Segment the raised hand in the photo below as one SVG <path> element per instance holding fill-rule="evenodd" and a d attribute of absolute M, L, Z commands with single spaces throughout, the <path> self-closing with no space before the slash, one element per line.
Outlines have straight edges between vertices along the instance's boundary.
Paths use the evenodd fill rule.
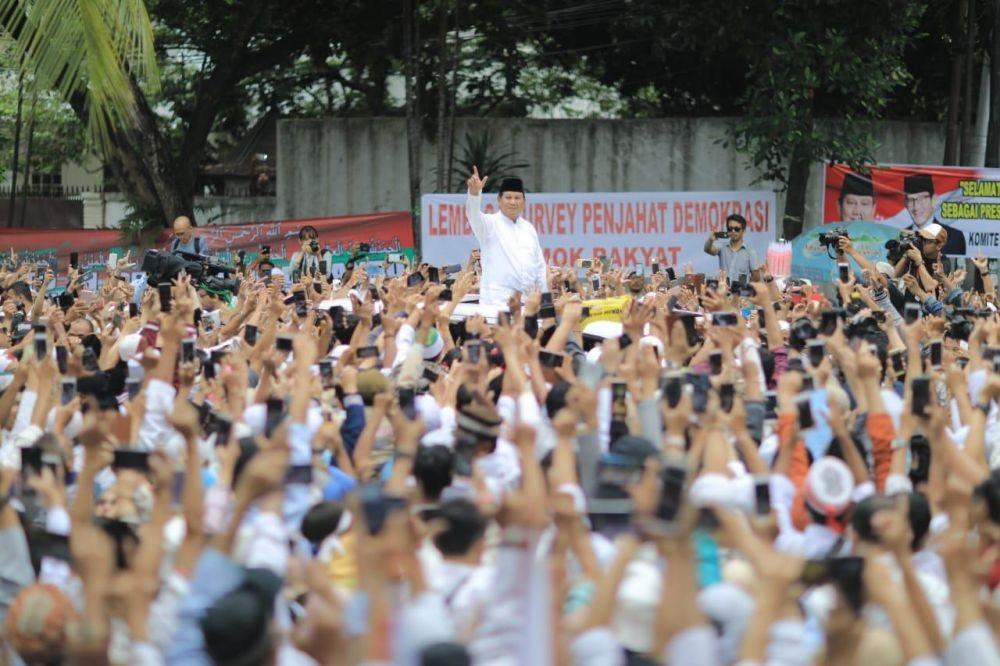
<path fill-rule="evenodd" d="M 488 179 L 488 175 L 480 178 L 477 167 L 474 164 L 473 169 L 473 173 L 467 181 L 468 189 L 468 193 L 472 196 L 478 196 L 483 190 Z"/>

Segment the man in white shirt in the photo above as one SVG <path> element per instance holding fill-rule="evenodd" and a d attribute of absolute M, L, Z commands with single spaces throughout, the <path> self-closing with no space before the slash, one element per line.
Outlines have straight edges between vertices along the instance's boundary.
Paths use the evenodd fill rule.
<path fill-rule="evenodd" d="M 534 226 L 522 217 L 525 205 L 523 182 L 515 177 L 502 180 L 498 196 L 500 213 L 484 214 L 481 210 L 481 195 L 488 176 L 481 179 L 475 166 L 474 173 L 468 180 L 467 216 L 481 249 L 482 278 L 480 288 L 480 304 L 505 304 L 514 292 L 525 294 L 535 290 L 547 291 L 546 264 Z"/>

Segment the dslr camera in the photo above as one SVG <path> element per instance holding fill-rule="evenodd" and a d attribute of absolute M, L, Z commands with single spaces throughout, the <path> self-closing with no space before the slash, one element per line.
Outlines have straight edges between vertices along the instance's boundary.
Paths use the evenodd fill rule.
<path fill-rule="evenodd" d="M 903 257 L 909 249 L 916 247 L 912 233 L 905 232 L 901 232 L 898 239 L 891 239 L 886 242 L 884 246 L 887 251 L 887 259 L 889 263 L 894 264 L 898 263 Z"/>
<path fill-rule="evenodd" d="M 842 228 L 836 228 L 831 231 L 819 234 L 818 240 L 821 246 L 822 246 L 836 250 L 840 238 L 849 238 L 848 232 Z"/>

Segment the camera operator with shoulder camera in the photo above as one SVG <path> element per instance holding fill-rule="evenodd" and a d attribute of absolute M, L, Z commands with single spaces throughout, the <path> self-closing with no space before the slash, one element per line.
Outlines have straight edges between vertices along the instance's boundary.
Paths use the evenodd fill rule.
<path fill-rule="evenodd" d="M 299 232 L 300 249 L 294 253 L 289 264 L 292 280 L 296 283 L 302 274 L 322 275 L 320 262 L 326 259 L 326 275 L 330 270 L 331 263 L 328 256 L 321 249 L 318 239 L 318 231 L 312 225 L 306 225 L 301 228 Z"/>

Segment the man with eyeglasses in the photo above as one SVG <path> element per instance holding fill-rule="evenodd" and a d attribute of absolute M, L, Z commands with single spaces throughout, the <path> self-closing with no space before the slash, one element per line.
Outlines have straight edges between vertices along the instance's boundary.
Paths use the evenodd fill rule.
<path fill-rule="evenodd" d="M 744 242 L 744 238 L 747 222 L 745 218 L 738 214 L 731 214 L 726 219 L 726 231 L 729 241 L 728 245 L 721 245 L 716 248 L 714 233 L 709 236 L 704 246 L 704 251 L 711 255 L 719 257 L 720 269 L 726 272 L 730 281 L 735 282 L 751 280 L 756 281 L 760 280 L 760 271 L 761 263 L 758 258 L 755 251 Z"/>

